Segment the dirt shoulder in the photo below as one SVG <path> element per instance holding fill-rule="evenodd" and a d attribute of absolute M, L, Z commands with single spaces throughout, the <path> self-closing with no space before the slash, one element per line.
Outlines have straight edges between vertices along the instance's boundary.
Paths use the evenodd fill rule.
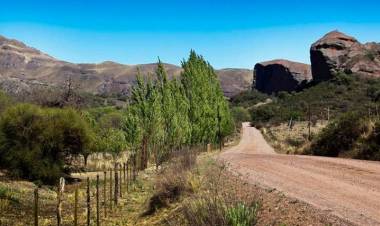
<path fill-rule="evenodd" d="M 238 145 L 227 150 L 220 155 L 220 160 L 225 161 L 229 164 L 230 170 L 244 176 L 246 181 L 255 186 L 265 189 L 273 190 L 274 189 L 290 199 L 292 203 L 304 203 L 309 204 L 298 208 L 311 208 L 306 212 L 312 212 L 318 219 L 322 220 L 326 223 L 323 219 L 330 223 L 338 225 L 347 225 L 348 223 L 360 225 L 380 225 L 380 202 L 380 163 L 367 161 L 306 156 L 289 155 L 275 154 L 273 150 L 264 139 L 258 130 L 245 123 L 241 141 Z M 284 211 L 292 211 L 293 208 L 284 204 Z M 306 225 L 301 219 L 299 223 L 293 222 L 295 224 Z M 339 218 L 344 220 L 336 220 Z"/>

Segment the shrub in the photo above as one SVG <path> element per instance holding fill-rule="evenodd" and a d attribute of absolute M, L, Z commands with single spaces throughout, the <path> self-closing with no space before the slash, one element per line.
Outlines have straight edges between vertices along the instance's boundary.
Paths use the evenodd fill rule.
<path fill-rule="evenodd" d="M 263 102 L 267 99 L 269 98 L 269 96 L 256 90 L 257 89 L 253 89 L 251 90 L 242 92 L 238 94 L 231 98 L 230 102 L 231 102 L 233 106 L 238 106 L 247 107 L 252 106 L 258 103 Z"/>
<path fill-rule="evenodd" d="M 14 192 L 9 188 L 5 186 L 0 186 L 0 199 L 3 199 L 11 201 L 15 203 L 19 203 L 20 201 L 18 197 L 16 196 L 15 192 Z"/>
<path fill-rule="evenodd" d="M 182 195 L 187 192 L 189 193 L 193 192 L 189 176 L 189 170 L 191 170 L 194 165 L 196 161 L 196 152 L 184 149 L 183 151 L 179 151 L 175 153 L 170 164 L 163 169 L 158 176 L 155 187 L 156 191 L 150 198 L 148 202 L 148 207 L 143 215 L 150 215 L 154 213 L 159 209 L 167 206 L 171 203 L 179 200 Z"/>
<path fill-rule="evenodd" d="M 187 218 L 187 225 L 192 226 L 251 226 L 256 224 L 257 218 L 257 213 L 259 209 L 259 206 L 257 202 L 252 203 L 251 205 L 247 205 L 241 202 L 232 203 L 228 203 L 224 198 L 218 196 L 214 197 L 207 196 L 209 197 L 198 198 L 185 204 L 183 208 L 183 213 L 186 220 Z"/>
<path fill-rule="evenodd" d="M 325 128 L 321 132 L 311 146 L 311 153 L 317 155 L 337 157 L 340 153 L 345 151 L 352 150 L 353 146 L 363 133 L 368 130 L 364 119 L 359 113 L 355 112 L 350 112 L 343 115 L 339 118 L 331 123 Z"/>
<path fill-rule="evenodd" d="M 271 106 L 269 107 L 263 106 L 265 107 L 260 107 L 252 109 L 251 113 L 251 117 L 253 122 L 268 122 L 277 115 L 277 110 L 275 106 Z"/>
<path fill-rule="evenodd" d="M 228 225 L 235 226 L 250 226 L 256 224 L 257 217 L 257 213 L 259 208 L 259 206 L 257 202 L 248 206 L 243 203 L 238 203 L 237 205 L 227 208 L 227 219 Z"/>
<path fill-rule="evenodd" d="M 59 177 L 63 175 L 67 158 L 73 155 L 77 155 L 81 153 L 86 149 L 89 142 L 89 132 L 87 126 L 76 111 L 69 109 L 47 109 L 27 104 L 19 104 L 6 110 L 2 116 L 0 122 L 0 163 L 3 167 L 7 168 L 12 175 L 31 180 L 40 180 L 46 183 L 54 183 Z"/>
<path fill-rule="evenodd" d="M 378 121 L 377 121 L 374 126 L 369 136 L 362 141 L 356 157 L 355 155 L 355 158 L 371 160 L 375 160 L 380 161 L 380 122 Z"/>
<path fill-rule="evenodd" d="M 187 226 L 223 226 L 228 225 L 228 221 L 227 216 L 225 203 L 219 198 L 203 197 L 205 198 L 200 198 L 187 202 L 182 209 L 183 215 L 186 220 Z"/>
<path fill-rule="evenodd" d="M 371 84 L 367 89 L 367 96 L 369 96 L 370 97 L 372 101 L 376 102 L 379 101 L 380 97 L 380 88 L 379 84 L 375 83 L 373 84 Z"/>
<path fill-rule="evenodd" d="M 198 192 L 194 194 L 191 198 L 184 202 L 181 213 L 183 221 L 180 225 L 199 226 L 214 225 L 223 226 L 232 225 L 236 226 L 255 225 L 258 211 L 260 206 L 256 196 L 253 194 L 249 184 L 243 182 L 240 178 L 241 177 L 230 174 L 227 170 L 226 165 L 210 160 L 203 167 L 199 169 L 202 173 L 202 185 Z"/>
<path fill-rule="evenodd" d="M 306 140 L 305 138 L 289 137 L 284 141 L 289 145 L 297 148 L 298 148 L 305 144 Z"/>
<path fill-rule="evenodd" d="M 238 123 L 250 121 L 250 115 L 248 110 L 242 107 L 233 107 L 231 110 L 232 115 L 234 119 L 235 123 Z"/>
<path fill-rule="evenodd" d="M 352 75 L 348 75 L 344 73 L 340 72 L 336 74 L 332 80 L 332 82 L 338 85 L 341 85 L 346 86 L 351 85 L 354 81 L 355 78 Z"/>

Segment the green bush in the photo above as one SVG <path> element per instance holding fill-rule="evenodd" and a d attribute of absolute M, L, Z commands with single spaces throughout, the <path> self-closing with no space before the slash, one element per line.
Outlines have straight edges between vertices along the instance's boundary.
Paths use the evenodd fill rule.
<path fill-rule="evenodd" d="M 248 110 L 242 107 L 233 107 L 231 110 L 232 115 L 234 119 L 235 123 L 247 122 L 251 120 L 250 115 Z"/>
<path fill-rule="evenodd" d="M 325 128 L 321 132 L 311 146 L 311 153 L 317 155 L 337 157 L 342 152 L 352 150 L 355 144 L 361 136 L 364 133 L 368 131 L 366 120 L 362 116 L 362 115 L 356 112 L 350 112 L 343 115 L 339 118 L 331 123 Z"/>
<path fill-rule="evenodd" d="M 261 107 L 255 108 L 251 110 L 251 117 L 253 122 L 268 122 L 278 114 L 278 112 L 276 108 L 277 107 L 272 105 L 268 107 Z"/>
<path fill-rule="evenodd" d="M 184 205 L 183 210 L 183 214 L 186 220 L 188 226 L 251 226 L 256 224 L 257 219 L 257 215 L 259 208 L 259 204 L 256 202 L 250 205 L 246 205 L 240 202 L 233 203 L 229 203 L 224 199 L 220 197 L 203 197 L 190 201 Z"/>
<path fill-rule="evenodd" d="M 238 203 L 238 204 L 229 208 L 227 208 L 227 219 L 228 225 L 235 226 L 248 226 L 255 225 L 256 223 L 257 218 L 257 214 L 259 207 L 258 203 L 255 203 L 250 206 L 245 205 L 242 203 Z"/>
<path fill-rule="evenodd" d="M 4 199 L 9 200 L 15 203 L 19 203 L 20 202 L 19 197 L 17 197 L 16 193 L 11 189 L 8 187 L 4 186 L 0 186 L 0 199 Z"/>
<path fill-rule="evenodd" d="M 361 142 L 361 145 L 358 151 L 358 155 L 354 157 L 356 158 L 370 160 L 375 160 L 380 161 L 380 122 L 378 121 L 377 121 L 374 126 L 369 136 Z"/>
<path fill-rule="evenodd" d="M 342 85 L 347 86 L 352 85 L 355 79 L 352 75 L 348 75 L 344 73 L 340 73 L 342 72 L 338 73 L 337 73 L 332 80 L 332 82 L 338 85 Z"/>
<path fill-rule="evenodd" d="M 367 89 L 367 96 L 369 96 L 370 97 L 372 101 L 376 102 L 380 100 L 380 84 L 376 83 L 372 83 Z"/>
<path fill-rule="evenodd" d="M 267 95 L 256 90 L 256 89 L 252 89 L 254 90 L 245 91 L 231 98 L 230 101 L 233 107 L 234 106 L 249 107 L 261 102 L 263 102 L 271 96 L 269 96 Z"/>
<path fill-rule="evenodd" d="M 49 109 L 27 104 L 19 104 L 15 106 L 8 108 L 3 114 L 0 120 L 0 162 L 1 166 L 7 168 L 12 175 L 31 180 L 40 180 L 46 183 L 54 183 L 64 172 L 68 157 L 80 154 L 86 149 L 90 141 L 89 134 L 89 130 L 85 122 L 75 110 L 69 109 Z"/>

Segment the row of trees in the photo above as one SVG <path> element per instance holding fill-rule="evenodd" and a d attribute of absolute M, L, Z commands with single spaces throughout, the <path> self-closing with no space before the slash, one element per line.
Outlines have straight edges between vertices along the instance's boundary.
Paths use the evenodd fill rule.
<path fill-rule="evenodd" d="M 183 72 L 179 78 L 169 79 L 163 64 L 160 60 L 157 65 L 155 78 L 149 75 L 137 74 L 137 81 L 134 87 L 127 107 L 122 109 L 111 107 L 76 110 L 68 108 L 49 108 L 28 104 L 17 104 L 13 106 L 0 108 L 1 115 L 0 126 L 0 166 L 10 169 L 13 173 L 25 178 L 51 183 L 65 172 L 72 156 L 83 155 L 86 165 L 89 154 L 96 152 L 111 153 L 115 161 L 121 152 L 128 151 L 140 169 L 145 169 L 149 161 L 153 161 L 158 167 L 173 151 L 187 147 L 217 143 L 222 144 L 225 137 L 233 131 L 233 123 L 227 102 L 222 93 L 218 79 L 211 65 L 192 50 L 189 59 L 182 62 Z M 5 104 L 9 102 L 5 97 L 0 96 L 0 101 Z"/>
<path fill-rule="evenodd" d="M 208 143 L 217 143 L 222 144 L 224 137 L 233 132 L 233 123 L 227 102 L 224 97 L 220 85 L 219 81 L 211 65 L 193 51 L 192 50 L 187 61 L 182 62 L 183 71 L 180 78 L 169 80 L 163 64 L 159 61 L 157 65 L 156 76 L 155 80 L 144 79 L 142 75 L 137 75 L 137 83 L 132 92 L 131 101 L 127 115 L 126 132 L 129 136 L 130 149 L 138 156 L 140 168 L 145 170 L 150 156 L 154 158 L 156 165 L 160 165 L 168 156 L 171 152 L 186 146 L 205 145 Z"/>

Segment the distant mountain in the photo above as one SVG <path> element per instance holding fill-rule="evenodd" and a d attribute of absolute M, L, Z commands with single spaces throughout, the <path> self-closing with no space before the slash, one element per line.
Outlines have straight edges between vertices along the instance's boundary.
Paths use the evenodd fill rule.
<path fill-rule="evenodd" d="M 63 86 L 70 77 L 74 83 L 78 84 L 82 91 L 98 94 L 107 95 L 128 95 L 135 81 L 138 68 L 143 75 L 153 75 L 156 68 L 155 64 L 126 65 L 108 61 L 98 64 L 76 64 L 59 60 L 52 57 L 19 41 L 10 39 L 0 36 L 0 87 L 11 93 L 26 92 L 34 86 L 55 86 L 59 87 Z M 230 97 L 243 91 L 251 88 L 253 77 L 252 70 L 244 69 L 224 69 L 216 71 L 220 79 L 222 87 L 226 96 Z M 170 78 L 175 77 L 180 75 L 182 68 L 175 65 L 164 64 Z"/>

